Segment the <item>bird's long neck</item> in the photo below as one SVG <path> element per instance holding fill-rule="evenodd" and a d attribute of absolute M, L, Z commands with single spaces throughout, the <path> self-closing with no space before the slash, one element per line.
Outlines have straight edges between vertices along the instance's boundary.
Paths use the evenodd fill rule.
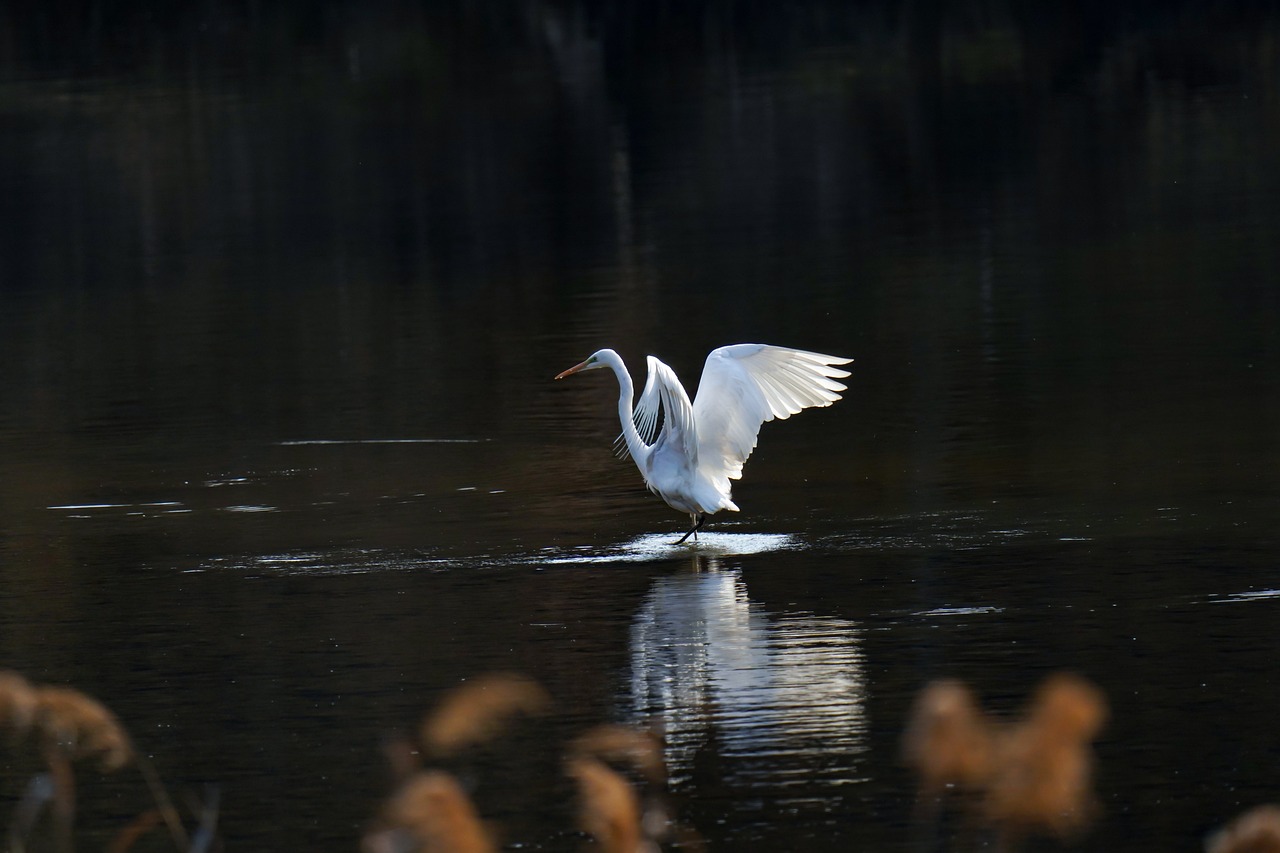
<path fill-rule="evenodd" d="M 650 452 L 650 447 L 643 442 L 637 430 L 634 420 L 634 410 L 633 406 L 634 386 L 630 375 L 620 357 L 614 357 L 608 361 L 618 380 L 620 387 L 618 410 L 623 436 L 631 456 L 643 474 L 644 464 Z"/>

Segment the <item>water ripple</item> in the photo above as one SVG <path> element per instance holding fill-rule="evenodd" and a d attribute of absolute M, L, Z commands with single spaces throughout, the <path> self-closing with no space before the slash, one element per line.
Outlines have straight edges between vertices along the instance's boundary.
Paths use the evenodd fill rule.
<path fill-rule="evenodd" d="M 857 755 L 866 750 L 866 680 L 861 628 L 849 620 L 801 614 L 773 617 L 750 600 L 738 571 L 712 571 L 673 575 L 656 580 L 632 625 L 632 704 L 638 716 L 660 720 L 666 735 L 667 757 L 675 782 L 691 775 L 696 756 L 713 741 L 722 755 L 736 761 L 725 769 L 727 781 L 756 789 L 788 787 L 800 779 L 818 800 L 835 795 L 824 790 L 847 783 Z"/>
<path fill-rule="evenodd" d="M 1265 589 L 1261 590 L 1252 590 L 1214 596 L 1209 599 L 1209 603 L 1233 603 L 1280 599 L 1280 589 Z"/>

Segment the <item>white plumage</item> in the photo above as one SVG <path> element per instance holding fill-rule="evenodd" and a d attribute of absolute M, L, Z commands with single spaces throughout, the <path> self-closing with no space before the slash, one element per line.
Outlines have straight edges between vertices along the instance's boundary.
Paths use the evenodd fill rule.
<path fill-rule="evenodd" d="M 610 367 L 621 385 L 618 407 L 626 451 L 633 457 L 648 487 L 673 508 L 691 514 L 694 534 L 708 515 L 723 510 L 738 511 L 731 498 L 731 480 L 740 478 L 744 463 L 755 448 L 761 424 L 776 418 L 785 419 L 806 408 L 830 406 L 847 387 L 837 381 L 850 373 L 835 366 L 849 363 L 851 359 L 761 344 L 738 344 L 715 349 L 706 360 L 696 398 L 692 403 L 673 370 L 654 356 L 648 356 L 648 377 L 638 402 L 633 405 L 634 385 L 621 357 L 612 349 L 599 350 L 585 361 L 557 375 L 557 379 L 585 370 Z M 657 427 L 661 411 L 661 432 Z"/>

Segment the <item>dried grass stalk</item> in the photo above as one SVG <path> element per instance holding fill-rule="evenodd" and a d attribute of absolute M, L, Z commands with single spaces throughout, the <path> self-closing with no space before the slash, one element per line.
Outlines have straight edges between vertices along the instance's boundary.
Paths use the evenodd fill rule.
<path fill-rule="evenodd" d="M 567 761 L 567 773 L 577 781 L 580 795 L 579 819 L 581 828 L 596 839 L 607 853 L 635 853 L 648 847 L 642 847 L 642 834 L 640 822 L 640 806 L 634 789 L 623 777 L 596 759 L 587 757 L 574 757 Z"/>
<path fill-rule="evenodd" d="M 415 843 L 412 848 L 429 853 L 492 853 L 497 849 L 469 799 L 455 779 L 444 771 L 424 771 L 413 776 L 392 797 L 383 809 L 383 830 L 367 835 L 363 845 L 366 851 L 395 850 L 403 846 L 392 840 L 398 832 L 406 832 Z"/>
<path fill-rule="evenodd" d="M 1280 853 L 1280 806 L 1269 804 L 1255 807 L 1241 814 L 1226 826 L 1209 836 L 1205 844 L 1206 853 Z"/>
<path fill-rule="evenodd" d="M 103 771 L 116 771 L 131 763 L 136 765 L 156 800 L 157 812 L 165 822 L 177 847 L 184 850 L 188 847 L 187 836 L 181 820 L 157 774 L 144 755 L 136 752 L 123 726 L 112 712 L 99 701 L 76 689 L 62 686 L 32 685 L 16 672 L 0 671 L 0 722 L 23 732 L 33 728 L 38 737 L 52 787 L 51 800 L 59 849 L 69 850 L 71 845 L 71 827 L 74 819 L 76 790 L 73 762 L 94 757 L 99 758 Z"/>
<path fill-rule="evenodd" d="M 138 841 L 163 823 L 164 818 L 159 809 L 152 809 L 144 812 L 128 825 L 117 833 L 106 849 L 106 853 L 127 853 L 136 845 Z"/>
<path fill-rule="evenodd" d="M 127 734 L 113 713 L 97 700 L 73 688 L 56 686 L 39 686 L 34 689 L 35 706 L 33 723 L 43 736 L 46 747 L 56 747 L 72 760 L 99 756 L 104 770 L 117 770 L 129 763 L 134 753 Z"/>
<path fill-rule="evenodd" d="M 1099 809 L 1092 793 L 1093 754 L 1090 745 L 1106 719 L 1107 709 L 1102 692 L 1081 677 L 1056 673 L 1039 687 L 1026 717 L 999 740 L 994 773 L 983 808 L 986 819 L 1011 839 L 1037 830 L 1064 838 L 1087 826 Z"/>
<path fill-rule="evenodd" d="M 666 769 L 661 736 L 652 731 L 624 725 L 601 725 L 591 729 L 574 740 L 570 746 L 570 755 L 589 756 L 624 765 L 636 771 L 651 785 L 658 787 L 666 785 Z"/>
<path fill-rule="evenodd" d="M 0 724 L 8 727 L 18 734 L 24 733 L 29 727 L 34 719 L 37 706 L 35 688 L 21 675 L 12 671 L 0 671 Z"/>
<path fill-rule="evenodd" d="M 987 785 L 992 775 L 995 746 L 995 727 L 982 711 L 972 690 L 960 681 L 949 679 L 931 682 L 918 695 L 912 709 L 903 742 L 905 762 L 915 770 L 918 777 L 918 795 L 922 798 L 938 796 L 952 786 L 967 792 L 979 791 Z"/>
<path fill-rule="evenodd" d="M 421 729 L 422 743 L 427 750 L 438 755 L 451 755 L 465 748 L 491 739 L 501 732 L 511 717 L 521 714 L 534 715 L 546 712 L 551 704 L 550 696 L 539 684 L 525 676 L 508 673 L 496 673 L 477 677 L 450 692 L 436 709 L 424 719 Z"/>
<path fill-rule="evenodd" d="M 1064 838 L 1087 826 L 1099 809 L 1092 793 L 1093 755 L 1090 743 L 1099 733 L 1108 713 L 1102 691 L 1079 676 L 1062 673 L 1050 676 L 1038 687 L 1028 710 L 1018 722 L 1002 724 L 984 713 L 971 689 L 957 680 L 942 680 L 931 683 L 917 696 L 904 738 L 904 757 L 918 775 L 920 802 L 954 788 L 966 795 L 970 819 L 997 832 L 1004 850 L 1028 834 L 1039 832 Z"/>

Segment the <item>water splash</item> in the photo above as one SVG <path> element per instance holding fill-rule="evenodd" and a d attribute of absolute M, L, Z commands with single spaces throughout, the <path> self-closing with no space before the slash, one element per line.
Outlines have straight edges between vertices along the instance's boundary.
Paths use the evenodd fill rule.
<path fill-rule="evenodd" d="M 789 534 L 711 532 L 699 534 L 699 540 L 688 539 L 682 544 L 676 544 L 676 537 L 671 534 L 646 534 L 620 544 L 596 549 L 586 546 L 568 553 L 542 560 L 548 564 L 589 563 L 643 562 L 695 556 L 721 557 L 746 555 L 791 549 L 797 546 L 797 540 Z"/>

